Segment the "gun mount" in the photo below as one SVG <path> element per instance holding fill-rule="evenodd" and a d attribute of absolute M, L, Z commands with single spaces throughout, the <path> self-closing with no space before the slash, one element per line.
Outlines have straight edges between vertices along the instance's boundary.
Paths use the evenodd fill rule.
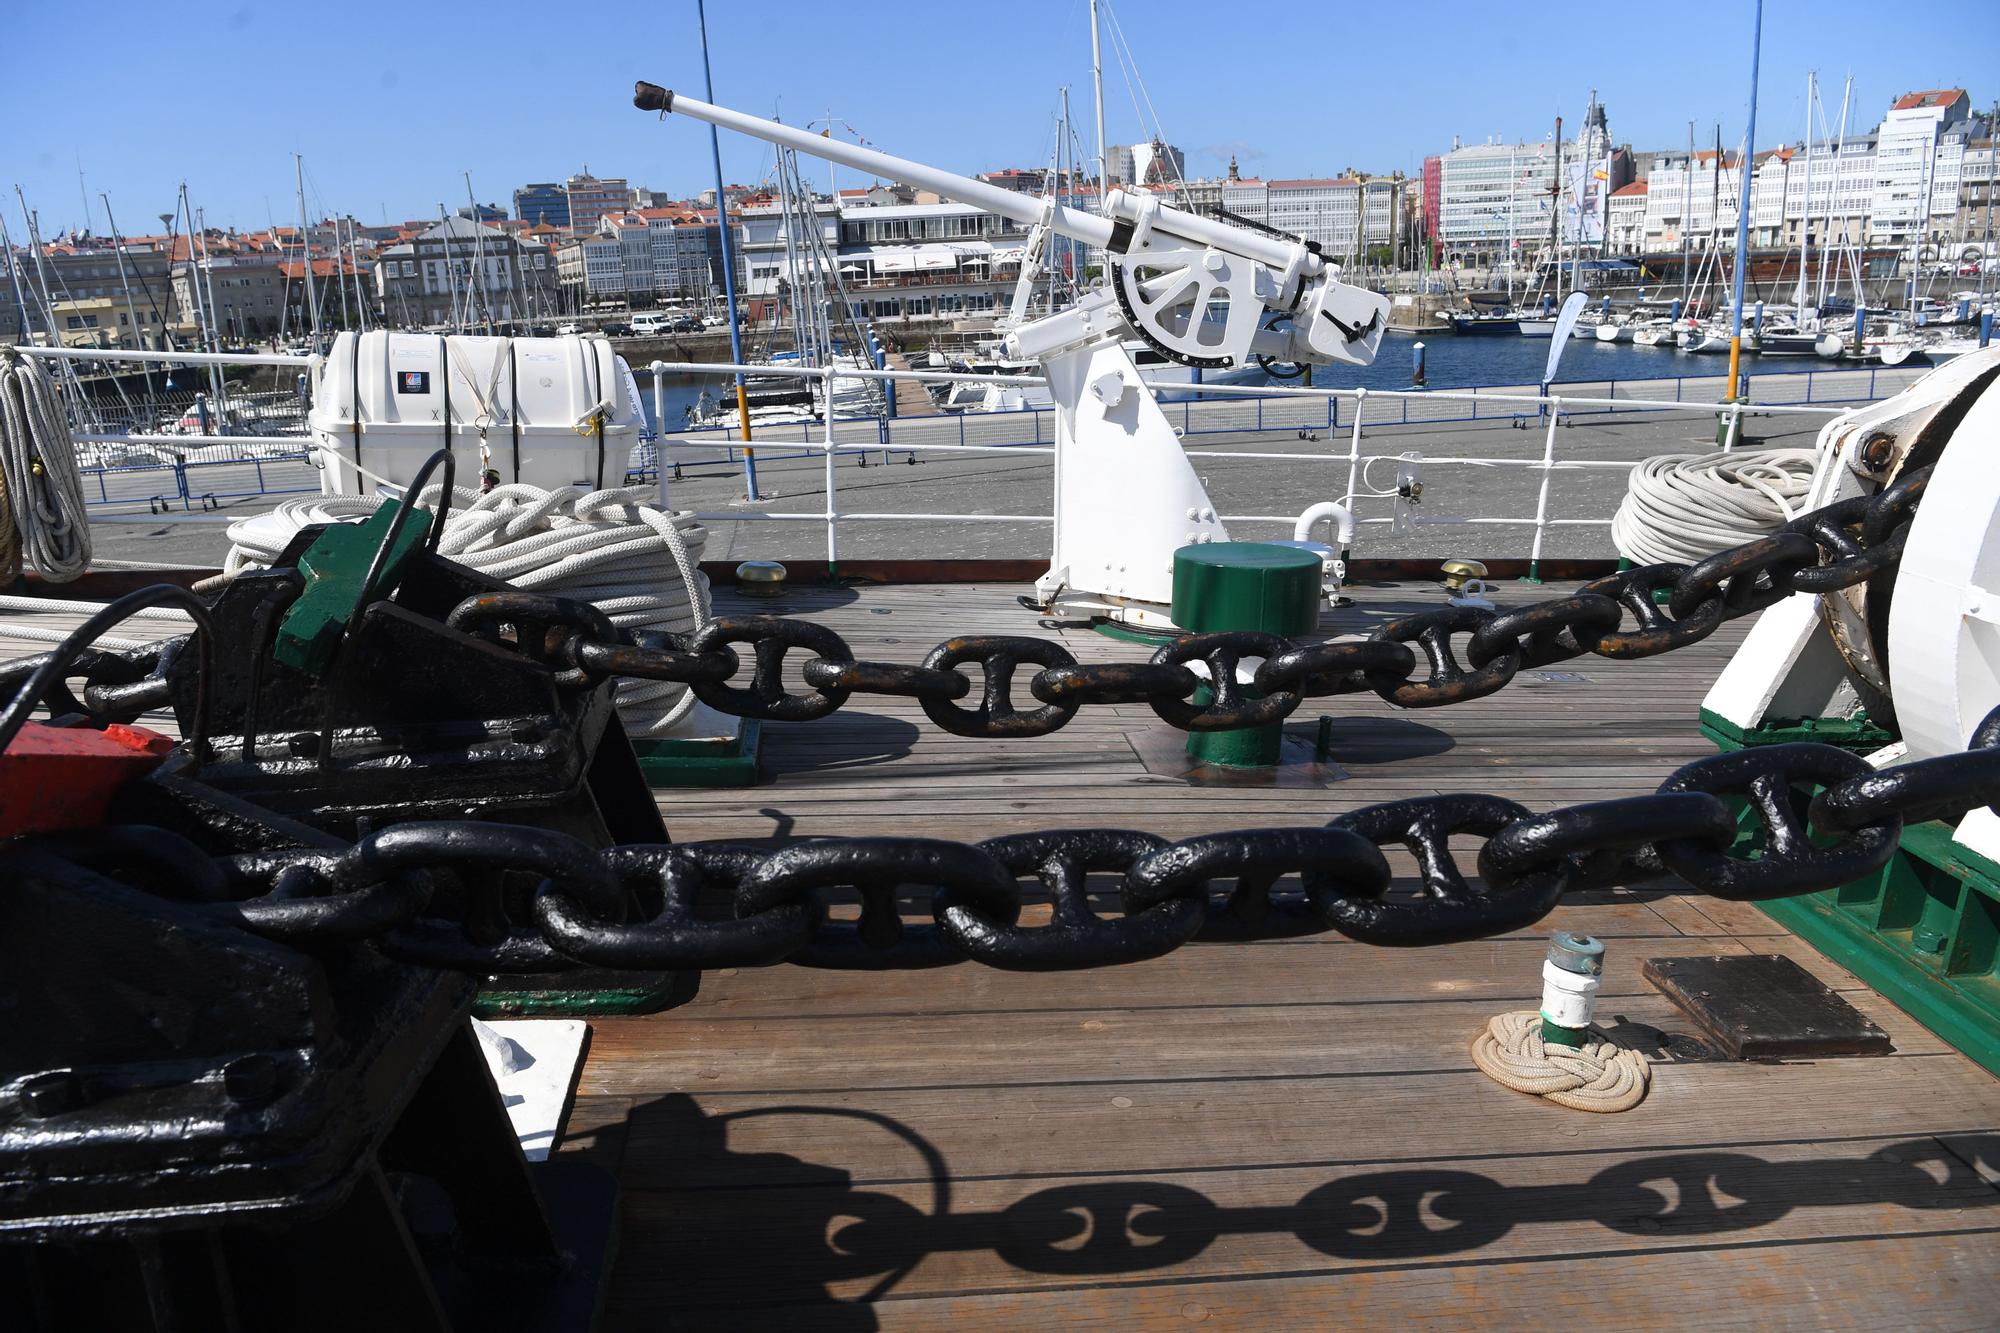
<path fill-rule="evenodd" d="M 1062 235 L 1105 252 L 1108 281 L 1067 307 L 1015 327 L 1005 337 L 1008 354 L 1043 366 L 1056 406 L 1054 538 L 1050 570 L 1037 583 L 1037 601 L 1044 610 L 1107 617 L 1153 628 L 1170 628 L 1172 552 L 1183 545 L 1230 540 L 1204 488 L 1122 343 L 1136 336 L 1173 360 L 1199 369 L 1229 371 L 1249 364 L 1368 365 L 1379 349 L 1390 309 L 1385 296 L 1346 283 L 1314 243 L 1187 212 L 1140 193 L 1112 190 L 1099 215 L 690 98 L 640 81 L 633 100 L 640 109 L 682 115 L 898 182 L 1019 222 L 1030 229 L 1023 262 L 1024 276 L 1036 266 L 1050 235 Z"/>

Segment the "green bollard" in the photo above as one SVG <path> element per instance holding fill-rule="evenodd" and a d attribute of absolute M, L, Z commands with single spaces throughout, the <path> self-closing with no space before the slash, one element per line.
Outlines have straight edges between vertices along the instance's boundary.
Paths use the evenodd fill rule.
<path fill-rule="evenodd" d="M 1257 543 L 1219 543 L 1181 547 L 1174 554 L 1172 616 L 1175 623 L 1192 634 L 1229 630 L 1254 630 L 1282 636 L 1306 634 L 1318 626 L 1322 571 L 1319 557 L 1309 551 L 1281 545 Z M 1206 763 L 1235 767 L 1271 767 L 1278 761 L 1283 725 L 1275 723 L 1241 730 L 1190 733 L 1186 747 L 1189 755 Z M 1205 686 L 1197 700 L 1212 696 Z M 1248 697 L 1259 697 L 1247 685 Z"/>

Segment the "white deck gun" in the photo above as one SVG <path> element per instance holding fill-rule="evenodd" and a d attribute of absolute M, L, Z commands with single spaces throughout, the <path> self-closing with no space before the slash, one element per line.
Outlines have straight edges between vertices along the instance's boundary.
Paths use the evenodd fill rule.
<path fill-rule="evenodd" d="M 680 114 L 904 184 L 1100 249 L 1108 258 L 1108 287 L 1084 293 L 1072 306 L 1017 327 L 1005 338 L 1008 354 L 1043 365 L 1057 409 L 1054 545 L 1050 571 L 1036 585 L 1041 606 L 1160 627 L 1170 626 L 1172 552 L 1185 544 L 1229 540 L 1204 489 L 1121 342 L 1134 335 L 1174 360 L 1199 369 L 1232 370 L 1250 362 L 1367 365 L 1377 353 L 1390 310 L 1386 297 L 1336 280 L 1336 270 L 1310 242 L 1212 219 L 1159 203 L 1149 195 L 1113 190 L 1101 216 L 687 97 L 641 81 L 633 99 L 642 110 Z"/>

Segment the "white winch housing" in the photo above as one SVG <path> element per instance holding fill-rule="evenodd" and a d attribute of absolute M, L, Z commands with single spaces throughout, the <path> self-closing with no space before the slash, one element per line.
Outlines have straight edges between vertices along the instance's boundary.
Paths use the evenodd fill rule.
<path fill-rule="evenodd" d="M 322 491 L 327 494 L 368 495 L 380 484 L 405 485 L 437 448 L 452 448 L 459 486 L 476 486 L 482 470 L 493 469 L 503 483 L 520 482 L 550 490 L 574 484 L 594 489 L 621 485 L 644 419 L 626 364 L 601 336 L 522 338 L 377 332 L 339 334 L 319 371 L 307 419 L 323 469 Z"/>

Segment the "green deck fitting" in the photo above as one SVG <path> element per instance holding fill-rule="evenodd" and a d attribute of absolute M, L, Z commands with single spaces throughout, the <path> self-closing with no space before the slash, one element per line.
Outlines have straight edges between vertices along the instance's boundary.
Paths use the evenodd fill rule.
<path fill-rule="evenodd" d="M 1809 943 L 1987 1070 L 2000 1076 L 2000 867 L 1953 842 L 1951 824 L 1930 822 L 1905 825 L 1897 852 L 1882 870 L 1830 890 L 1754 904 L 1768 917 Z M 1723 750 L 1809 739 L 1864 751 L 1881 747 L 1893 738 L 1862 716 L 1852 719 L 1796 719 L 1745 730 L 1702 710 L 1702 730 Z M 1754 858 L 1762 853 L 1759 823 L 1741 798 L 1726 798 L 1737 812 L 1739 835 L 1734 854 Z M 1793 801 L 1802 819 L 1815 789 L 1794 788 Z M 1831 841 L 1813 831 L 1815 842 Z"/>
<path fill-rule="evenodd" d="M 2000 868 L 1953 842 L 1951 825 L 1930 822 L 1905 826 L 1898 852 L 1880 872 L 1830 890 L 1756 904 L 1763 913 L 1805 940 L 1988 1071 L 2000 1075 L 2000 913 Z"/>
<path fill-rule="evenodd" d="M 1301 548 L 1261 543 L 1215 543 L 1181 547 L 1174 554 L 1172 616 L 1175 623 L 1194 634 L 1227 630 L 1254 630 L 1282 636 L 1302 635 L 1318 628 L 1322 568 L 1319 556 Z M 1190 733 L 1186 752 L 1208 763 L 1234 767 L 1270 767 L 1278 761 L 1283 725 L 1275 724 L 1232 731 Z M 1198 702 L 1213 695 L 1205 688 L 1195 696 Z M 1245 686 L 1245 694 L 1255 699 L 1257 692 Z"/>
<path fill-rule="evenodd" d="M 743 719 L 734 741 L 633 738 L 633 746 L 647 783 L 651 788 L 743 787 L 757 784 L 761 727 L 757 720 Z"/>
<path fill-rule="evenodd" d="M 299 560 L 299 570 L 305 581 L 304 590 L 283 616 L 272 652 L 276 661 L 317 677 L 328 668 L 351 620 L 362 611 L 363 581 L 401 506 L 391 498 L 361 524 L 332 524 L 313 541 Z M 419 512 L 406 523 L 381 571 L 379 592 L 394 588 L 405 561 L 426 539 L 431 519 L 429 512 Z"/>
<path fill-rule="evenodd" d="M 1859 711 L 1853 718 L 1797 718 L 1768 721 L 1752 728 L 1744 728 L 1704 708 L 1700 712 L 1700 730 L 1719 749 L 1727 751 L 1754 746 L 1809 741 L 1867 753 L 1891 744 L 1896 738 Z"/>
<path fill-rule="evenodd" d="M 474 1001 L 473 1014 L 482 1019 L 503 1019 L 544 1017 L 579 1018 L 644 1015 L 660 1012 L 691 1000 L 698 989 L 699 974 L 694 972 L 640 974 L 651 979 L 624 985 L 615 984 L 589 988 L 562 988 L 560 974 L 546 986 L 526 985 L 527 977 L 505 977 L 481 987 Z"/>

